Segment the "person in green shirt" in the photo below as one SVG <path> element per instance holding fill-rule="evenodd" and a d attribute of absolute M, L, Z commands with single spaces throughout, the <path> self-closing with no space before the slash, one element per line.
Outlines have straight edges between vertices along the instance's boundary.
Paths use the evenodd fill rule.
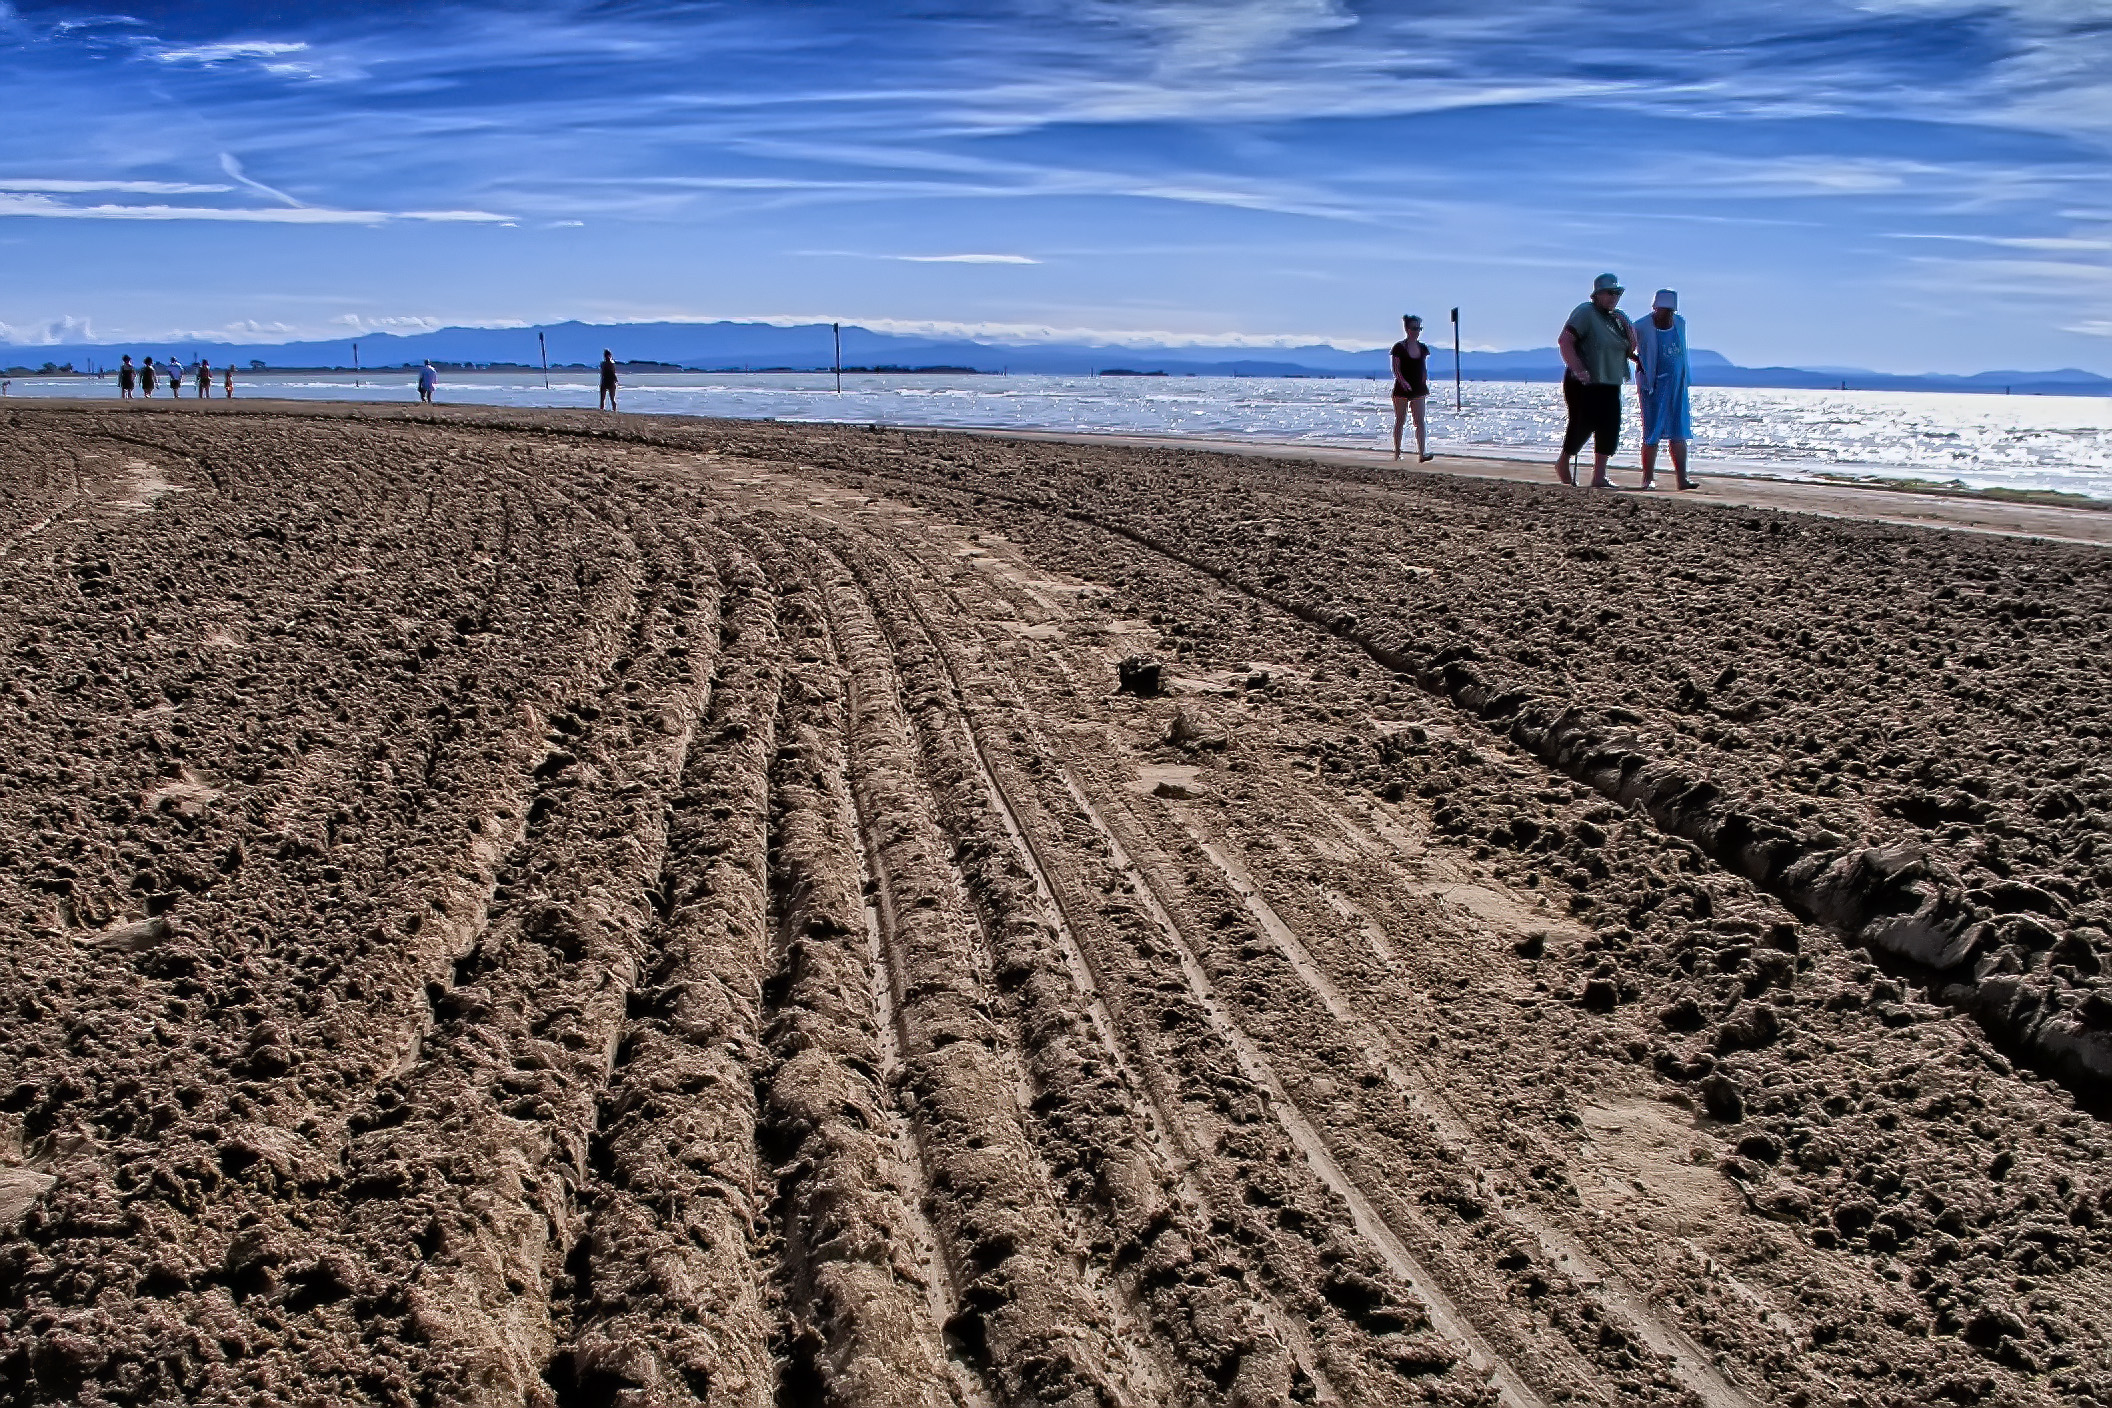
<path fill-rule="evenodd" d="M 1590 488 L 1612 488 L 1606 466 L 1618 446 L 1621 417 L 1621 388 L 1628 378 L 1628 364 L 1636 356 L 1636 335 L 1631 322 L 1617 308 L 1624 291 L 1616 275 L 1607 272 L 1595 278 L 1591 298 L 1572 312 L 1557 343 L 1566 368 L 1562 386 L 1569 419 L 1561 453 L 1554 468 L 1560 483 L 1575 484 L 1572 460 L 1588 438 L 1594 441 L 1595 468 Z"/>

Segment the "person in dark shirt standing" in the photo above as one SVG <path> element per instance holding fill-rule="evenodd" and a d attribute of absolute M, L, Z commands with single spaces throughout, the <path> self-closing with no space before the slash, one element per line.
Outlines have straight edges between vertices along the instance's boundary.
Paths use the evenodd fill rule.
<path fill-rule="evenodd" d="M 1425 403 L 1429 392 L 1427 377 L 1428 346 L 1421 341 L 1422 319 L 1415 315 L 1403 315 L 1405 337 L 1390 348 L 1390 361 L 1393 374 L 1392 400 L 1394 412 L 1393 435 L 1393 456 L 1397 461 L 1401 456 L 1403 432 L 1406 420 L 1412 413 L 1419 462 L 1428 462 L 1434 458 L 1426 449 Z"/>
<path fill-rule="evenodd" d="M 118 376 L 120 399 L 133 399 L 137 376 L 137 372 L 129 354 L 123 354 Z"/>
<path fill-rule="evenodd" d="M 596 408 L 614 411 L 616 407 L 618 382 L 617 367 L 610 349 L 604 349 L 599 371 L 599 393 Z"/>
<path fill-rule="evenodd" d="M 141 392 L 144 397 L 151 398 L 154 393 L 157 374 L 156 366 L 152 358 L 149 356 L 144 359 L 140 372 Z"/>
<path fill-rule="evenodd" d="M 1595 279 L 1591 298 L 1571 312 L 1557 343 L 1566 369 L 1562 385 L 1569 418 L 1561 452 L 1554 469 L 1563 484 L 1575 484 L 1572 460 L 1587 439 L 1594 441 L 1594 472 L 1590 488 L 1612 488 L 1606 466 L 1618 446 L 1621 418 L 1621 388 L 1628 378 L 1628 364 L 1635 354 L 1636 338 L 1632 324 L 1617 308 L 1624 291 L 1616 275 L 1605 273 Z"/>

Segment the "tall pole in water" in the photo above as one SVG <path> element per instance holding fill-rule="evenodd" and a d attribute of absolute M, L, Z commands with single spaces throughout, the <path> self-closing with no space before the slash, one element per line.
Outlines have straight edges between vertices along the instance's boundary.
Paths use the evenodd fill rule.
<path fill-rule="evenodd" d="M 360 367 L 358 349 L 358 344 L 356 341 L 351 344 L 355 371 L 355 387 L 363 384 L 360 379 Z"/>
<path fill-rule="evenodd" d="M 541 357 L 545 390 L 549 391 L 549 384 L 547 347 L 544 332 L 538 329 L 538 340 Z"/>
<path fill-rule="evenodd" d="M 840 323 L 832 323 L 832 332 L 834 339 L 834 359 L 835 389 L 836 393 L 841 394 L 841 352 Z"/>
<path fill-rule="evenodd" d="M 1460 309 L 1455 306 L 1449 311 L 1454 337 L 1455 365 L 1455 413 L 1463 412 L 1463 372 L 1461 362 L 1460 323 Z"/>

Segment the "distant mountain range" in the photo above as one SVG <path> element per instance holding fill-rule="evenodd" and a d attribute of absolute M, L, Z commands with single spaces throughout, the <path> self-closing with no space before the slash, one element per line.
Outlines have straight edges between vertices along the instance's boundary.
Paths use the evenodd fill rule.
<path fill-rule="evenodd" d="M 1210 347 L 1122 346 L 927 338 L 886 333 L 846 324 L 841 330 L 844 366 L 911 370 L 920 368 L 1069 375 L 1109 373 L 1271 377 L 1385 377 L 1387 349 L 1346 350 L 1323 344 L 1271 349 L 1264 355 Z M 605 346 L 625 363 L 710 371 L 827 370 L 836 354 L 829 324 L 779 325 L 745 322 L 589 324 L 569 322 L 543 327 L 552 367 L 596 365 Z M 1696 349 L 1691 356 L 1696 384 L 1714 386 L 1933 390 L 2031 394 L 2112 395 L 2112 378 L 2076 369 L 1984 372 L 1972 375 L 1899 375 L 1844 368 L 1740 367 L 1716 352 Z M 351 369 L 354 339 L 332 341 L 259 344 L 187 340 L 101 345 L 0 345 L 0 366 L 18 373 L 47 366 L 113 367 L 122 354 L 255 366 L 271 369 Z M 379 371 L 427 361 L 452 366 L 539 366 L 537 329 L 460 327 L 411 335 L 369 334 L 356 338 L 359 366 Z M 1562 369 L 1558 353 L 1551 348 L 1463 354 L 1459 373 L 1467 380 L 1557 380 Z M 1433 383 L 1453 379 L 1452 352 L 1435 348 L 1429 369 Z"/>

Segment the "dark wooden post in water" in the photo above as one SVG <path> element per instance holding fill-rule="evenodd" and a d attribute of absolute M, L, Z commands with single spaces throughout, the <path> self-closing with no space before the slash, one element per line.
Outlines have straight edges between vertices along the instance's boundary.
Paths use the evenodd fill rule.
<path fill-rule="evenodd" d="M 363 385 L 360 376 L 360 367 L 358 349 L 358 344 L 355 340 L 351 345 L 353 357 L 355 374 L 355 388 Z"/>
<path fill-rule="evenodd" d="M 840 323 L 832 323 L 832 332 L 834 340 L 834 363 L 835 389 L 836 393 L 841 394 L 841 352 Z"/>
<path fill-rule="evenodd" d="M 539 329 L 538 334 L 539 349 L 541 357 L 544 385 L 547 392 L 550 388 L 548 373 L 549 372 L 546 339 L 543 331 Z"/>
<path fill-rule="evenodd" d="M 1454 335 L 1455 367 L 1455 412 L 1463 412 L 1463 374 L 1461 362 L 1460 321 L 1460 309 L 1455 306 L 1449 311 Z"/>

